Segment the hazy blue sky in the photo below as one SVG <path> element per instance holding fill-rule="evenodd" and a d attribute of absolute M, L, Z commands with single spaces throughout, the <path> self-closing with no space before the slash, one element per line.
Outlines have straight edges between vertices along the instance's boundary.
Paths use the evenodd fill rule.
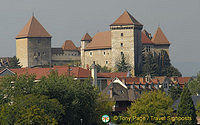
<path fill-rule="evenodd" d="M 74 1 L 68 0 L 0 0 L 0 57 L 5 56 L 15 56 L 15 37 L 24 26 L 32 15 L 33 11 L 36 17 L 39 21 L 53 37 L 52 40 L 52 47 L 61 46 L 65 40 L 70 39 L 78 46 L 80 45 L 80 39 L 87 31 L 93 36 L 96 32 L 109 30 L 109 25 L 118 17 L 122 14 L 124 10 L 128 10 L 135 18 L 143 24 L 145 29 L 153 34 L 159 24 L 171 43 L 170 52 L 170 57 L 174 65 L 182 71 L 184 75 L 190 75 L 195 73 L 200 70 L 200 5 L 200 0 L 72 0 Z"/>

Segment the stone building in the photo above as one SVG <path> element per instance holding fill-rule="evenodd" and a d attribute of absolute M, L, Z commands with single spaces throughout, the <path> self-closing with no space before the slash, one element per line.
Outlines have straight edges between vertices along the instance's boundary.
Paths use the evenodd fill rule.
<path fill-rule="evenodd" d="M 51 64 L 51 36 L 37 20 L 33 15 L 31 18 L 21 31 L 19 33 L 16 37 L 16 56 L 19 60 L 21 65 L 24 67 L 33 67 L 39 65 L 47 65 Z"/>
<path fill-rule="evenodd" d="M 38 21 L 33 15 L 31 18 L 21 31 L 19 33 L 16 37 L 16 56 L 19 60 L 22 67 L 31 67 L 49 65 L 62 65 L 70 61 L 80 61 L 80 50 L 74 45 L 72 41 L 68 40 L 63 44 L 62 48 L 51 48 L 51 37 L 52 37 Z"/>
<path fill-rule="evenodd" d="M 115 63 L 120 59 L 122 54 L 124 54 L 126 58 L 128 63 L 131 65 L 132 69 L 132 75 L 136 74 L 140 71 L 141 67 L 142 56 L 142 52 L 155 52 L 159 53 L 162 50 L 166 50 L 168 53 L 168 51 L 170 44 L 160 27 L 159 26 L 157 30 L 152 39 L 150 32 L 149 34 L 146 30 L 142 31 L 143 25 L 136 20 L 129 12 L 126 11 L 110 25 L 110 29 L 109 31 L 99 32 L 95 34 L 93 38 L 87 33 L 84 36 L 81 40 L 81 59 L 82 67 L 86 68 L 90 67 L 93 63 L 110 68 L 114 71 L 116 70 Z M 87 37 L 88 39 L 86 40 L 83 38 Z"/>
<path fill-rule="evenodd" d="M 52 64 L 55 65 L 64 65 L 71 62 L 72 63 L 76 63 L 77 61 L 77 64 L 80 60 L 80 52 L 79 50 L 74 44 L 71 40 L 66 40 L 62 46 L 62 48 L 52 48 Z"/>

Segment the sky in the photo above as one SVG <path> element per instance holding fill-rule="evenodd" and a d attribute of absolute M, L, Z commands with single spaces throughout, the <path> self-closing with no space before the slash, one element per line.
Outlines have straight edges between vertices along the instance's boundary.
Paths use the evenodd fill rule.
<path fill-rule="evenodd" d="M 184 76 L 189 76 L 196 75 L 196 73 L 200 71 L 200 36 L 200 0 L 0 0 L 0 57 L 14 56 L 16 49 L 15 37 L 31 17 L 33 13 L 38 20 L 53 37 L 52 40 L 52 47 L 61 47 L 65 40 L 72 40 L 76 46 L 80 46 L 80 40 L 87 31 L 92 36 L 98 32 L 109 30 L 109 25 L 112 23 L 126 10 L 134 16 L 138 21 L 144 25 L 144 29 L 154 34 L 158 26 L 159 25 L 168 39 L 171 43 L 170 50 L 170 58 L 174 66 L 182 72 Z"/>

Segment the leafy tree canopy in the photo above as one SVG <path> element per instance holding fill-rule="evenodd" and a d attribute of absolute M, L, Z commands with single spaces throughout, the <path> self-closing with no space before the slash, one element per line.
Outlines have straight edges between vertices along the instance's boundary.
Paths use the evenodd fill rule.
<path fill-rule="evenodd" d="M 185 86 L 182 93 L 181 94 L 180 102 L 179 103 L 177 112 L 177 116 L 180 117 L 191 117 L 191 119 L 189 120 L 184 120 L 176 121 L 175 123 L 178 125 L 195 125 L 197 124 L 196 113 L 195 109 L 191 95 L 191 94 L 187 86 Z"/>
<path fill-rule="evenodd" d="M 195 95 L 200 94 L 200 74 L 197 74 L 197 78 L 195 78 L 188 83 L 188 87 L 192 95 Z"/>
<path fill-rule="evenodd" d="M 151 117 L 159 117 L 172 115 L 173 110 L 172 107 L 173 102 L 172 99 L 163 92 L 159 91 L 152 91 L 150 92 L 146 92 L 141 95 L 141 97 L 134 101 L 129 108 L 128 107 L 127 113 L 129 116 L 133 116 L 149 118 L 141 122 L 149 123 L 161 124 L 165 123 L 169 123 L 171 121 L 162 121 L 156 120 L 153 118 Z M 140 122 L 141 121 L 138 121 L 136 122 Z"/>

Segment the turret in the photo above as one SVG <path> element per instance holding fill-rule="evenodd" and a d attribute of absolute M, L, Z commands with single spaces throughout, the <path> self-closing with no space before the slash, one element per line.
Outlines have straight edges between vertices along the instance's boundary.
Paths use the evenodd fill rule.
<path fill-rule="evenodd" d="M 87 33 L 82 37 L 81 42 L 81 64 L 83 68 L 86 68 L 85 63 L 85 55 L 84 50 L 86 47 L 92 40 L 91 36 Z"/>

